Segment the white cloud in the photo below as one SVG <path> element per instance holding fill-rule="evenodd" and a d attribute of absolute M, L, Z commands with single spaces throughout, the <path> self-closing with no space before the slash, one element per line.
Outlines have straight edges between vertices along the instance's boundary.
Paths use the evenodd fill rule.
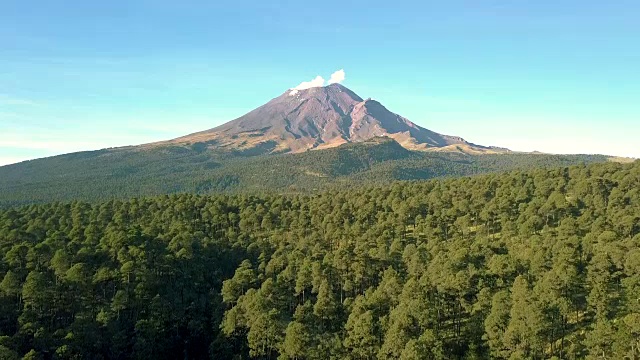
<path fill-rule="evenodd" d="M 138 117 L 120 117 L 113 119 L 106 117 L 94 116 L 90 122 L 83 119 L 74 120 L 63 125 L 53 119 L 47 119 L 32 125 L 10 117 L 6 117 L 7 113 L 0 112 L 0 166 L 26 160 L 80 151 L 87 151 L 115 147 L 143 144 L 171 139 L 201 130 L 210 128 L 223 122 L 210 115 L 180 115 L 151 113 L 142 115 Z"/>
<path fill-rule="evenodd" d="M 0 94 L 0 105 L 4 105 L 9 106 L 14 105 L 18 106 L 25 105 L 29 106 L 37 104 L 33 101 L 26 99 L 18 98 L 2 94 Z"/>
<path fill-rule="evenodd" d="M 327 82 L 321 75 L 316 76 L 314 79 L 300 83 L 299 85 L 291 89 L 290 95 L 297 95 L 298 91 L 307 89 L 315 87 L 321 87 L 327 85 L 336 83 L 340 83 L 345 80 L 345 70 L 341 69 L 331 74 L 330 78 Z"/>
<path fill-rule="evenodd" d="M 294 90 L 302 90 L 314 87 L 318 87 L 323 86 L 325 82 L 324 78 L 318 75 L 313 80 L 300 83 L 299 85 L 291 89 Z"/>
<path fill-rule="evenodd" d="M 340 83 L 344 81 L 346 77 L 344 69 L 340 69 L 332 74 L 331 75 L 330 79 L 328 80 L 328 84 Z"/>
<path fill-rule="evenodd" d="M 49 135 L 39 134 L 24 134 L 14 133 L 5 138 L 0 138 L 0 156 L 4 152 L 10 150 L 19 150 L 40 151 L 45 155 L 57 153 L 67 153 L 76 151 L 93 150 L 116 146 L 124 146 L 137 143 L 132 136 L 105 136 L 91 135 L 71 137 L 61 134 L 53 134 Z"/>
<path fill-rule="evenodd" d="M 0 166 L 25 160 L 80 151 L 98 150 L 111 147 L 126 146 L 134 144 L 145 143 L 160 140 L 151 136 L 145 137 L 140 137 L 127 134 L 109 134 L 103 131 L 99 131 L 89 134 L 75 134 L 71 136 L 67 134 L 55 132 L 37 131 L 32 131 L 27 134 L 20 132 L 10 132 L 3 132 L 0 136 Z"/>

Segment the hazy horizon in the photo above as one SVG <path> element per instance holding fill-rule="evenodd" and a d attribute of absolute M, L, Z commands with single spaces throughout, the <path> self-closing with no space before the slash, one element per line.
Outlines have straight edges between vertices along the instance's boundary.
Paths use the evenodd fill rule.
<path fill-rule="evenodd" d="M 169 139 L 214 127 L 236 118 L 290 89 L 321 76 L 325 85 L 337 70 L 345 70 L 338 80 L 363 98 L 374 98 L 393 111 L 430 130 L 462 137 L 476 144 L 505 147 L 517 151 L 538 151 L 552 153 L 589 153 L 640 158 L 637 139 L 640 134 L 640 75 L 637 71 L 640 4 L 627 0 L 612 4 L 574 0 L 562 2 L 453 1 L 445 3 L 394 3 L 375 6 L 367 2 L 280 3 L 245 2 L 232 5 L 227 3 L 120 1 L 99 4 L 76 1 L 34 5 L 14 0 L 5 3 L 0 19 L 0 165 L 71 152 L 138 144 Z"/>

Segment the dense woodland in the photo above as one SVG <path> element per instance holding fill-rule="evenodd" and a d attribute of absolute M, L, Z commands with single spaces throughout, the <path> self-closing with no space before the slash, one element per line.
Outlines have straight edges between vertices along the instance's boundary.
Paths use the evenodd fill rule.
<path fill-rule="evenodd" d="M 356 184 L 385 184 L 395 180 L 416 180 L 440 177 L 473 175 L 492 172 L 543 167 L 556 167 L 595 162 L 606 162 L 608 157 L 600 155 L 557 155 L 516 153 L 477 156 L 455 153 L 426 153 L 407 150 L 391 139 L 379 138 L 363 143 L 349 144 L 336 148 L 296 154 L 261 155 L 259 149 L 225 152 L 204 143 L 197 143 L 190 146 L 130 147 L 69 154 L 0 167 L 0 207 L 59 201 L 103 201 L 115 198 L 125 199 L 134 197 L 181 193 L 201 194 L 220 193 L 261 193 L 265 192 L 288 193 L 312 193 L 332 187 L 344 188 Z"/>
<path fill-rule="evenodd" d="M 93 203 L 76 202 L 26 206 L 0 211 L 0 359 L 310 359 L 639 359 L 640 351 L 640 162 L 626 165 L 607 163 L 417 182 L 401 182 L 313 194 L 257 195 L 202 195 L 186 194 Z"/>

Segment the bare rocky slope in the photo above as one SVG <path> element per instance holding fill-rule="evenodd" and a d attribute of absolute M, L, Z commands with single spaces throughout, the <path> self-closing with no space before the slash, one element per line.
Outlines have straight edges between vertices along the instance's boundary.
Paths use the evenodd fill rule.
<path fill-rule="evenodd" d="M 364 100 L 348 88 L 338 84 L 332 84 L 324 87 L 317 87 L 304 90 L 289 90 L 265 104 L 238 118 L 215 128 L 174 139 L 171 143 L 186 144 L 204 143 L 209 147 L 238 150 L 253 150 L 260 153 L 298 153 L 303 151 L 330 148 L 347 143 L 354 143 L 366 141 L 375 137 L 390 137 L 407 149 L 429 151 L 448 151 L 470 153 L 493 153 L 506 152 L 506 149 L 482 146 L 470 143 L 459 137 L 440 134 L 421 127 L 403 117 L 388 110 L 379 102 L 369 99 Z"/>

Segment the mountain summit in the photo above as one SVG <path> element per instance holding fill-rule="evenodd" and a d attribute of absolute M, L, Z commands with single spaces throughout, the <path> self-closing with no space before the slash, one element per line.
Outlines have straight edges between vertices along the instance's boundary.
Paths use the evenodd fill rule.
<path fill-rule="evenodd" d="M 461 138 L 439 134 L 416 125 L 407 119 L 389 111 L 381 104 L 370 99 L 365 100 L 340 84 L 287 92 L 239 118 L 215 128 L 164 142 L 73 153 L 19 163 L 0 167 L 0 207 L 52 201 L 97 200 L 176 193 L 261 192 L 309 192 L 357 183 L 380 184 L 396 180 L 416 180 L 447 176 L 459 176 L 546 166 L 564 166 L 609 160 L 607 156 L 589 155 L 564 156 L 520 153 L 471 144 Z M 473 155 L 499 152 L 503 154 Z"/>
<path fill-rule="evenodd" d="M 485 152 L 495 152 L 500 149 L 481 146 L 470 143 L 459 137 L 443 135 L 418 126 L 407 119 L 390 111 L 377 101 L 369 99 L 364 100 L 352 91 L 338 83 L 322 87 L 315 87 L 303 90 L 289 90 L 265 104 L 234 120 L 214 128 L 175 139 L 171 142 L 184 144 L 205 143 L 211 146 L 233 150 L 244 150 L 255 149 L 262 153 L 267 152 L 278 153 L 291 152 L 295 153 L 311 150 L 335 147 L 347 143 L 366 141 L 375 137 L 388 137 L 395 140 L 404 147 L 411 150 L 436 151 L 454 151 L 470 153 Z"/>

